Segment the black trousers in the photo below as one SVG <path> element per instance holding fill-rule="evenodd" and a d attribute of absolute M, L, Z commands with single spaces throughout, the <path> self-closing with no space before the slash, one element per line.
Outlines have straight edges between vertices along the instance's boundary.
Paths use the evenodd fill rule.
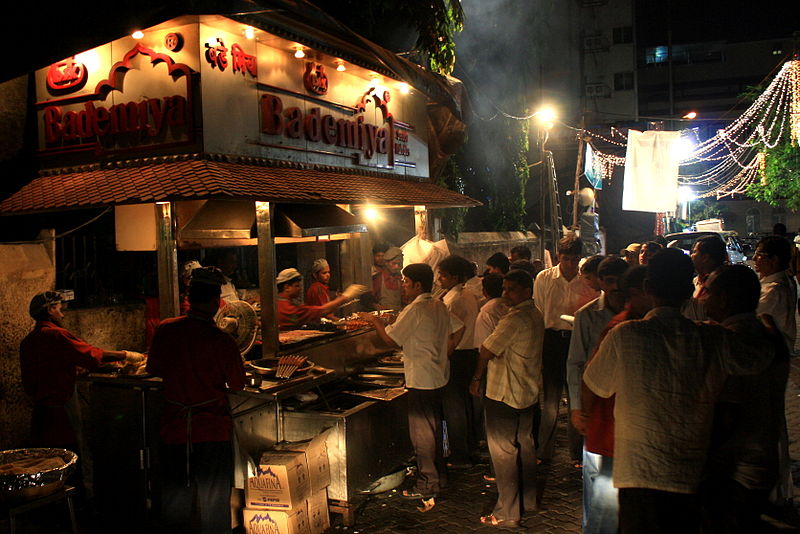
<path fill-rule="evenodd" d="M 444 391 L 444 416 L 447 426 L 447 432 L 450 451 L 449 460 L 453 463 L 471 463 L 472 453 L 477 450 L 478 434 L 477 430 L 482 424 L 482 415 L 476 408 L 473 398 L 469 393 L 469 386 L 476 367 L 478 355 L 477 349 L 455 350 L 450 360 L 450 379 Z"/>
<path fill-rule="evenodd" d="M 410 438 L 415 451 L 417 462 L 417 478 L 415 490 L 425 496 L 430 496 L 434 495 L 447 486 L 447 471 L 443 455 L 442 406 L 442 397 L 444 388 L 427 390 L 407 388 L 408 422 Z"/>
<path fill-rule="evenodd" d="M 553 458 L 558 415 L 562 394 L 566 385 L 566 364 L 570 341 L 570 335 L 569 331 L 546 329 L 543 344 L 543 365 L 542 369 L 543 389 L 540 397 L 541 415 L 538 432 L 538 457 L 548 461 Z M 582 457 L 582 437 L 569 421 L 568 426 L 568 442 L 570 459 L 579 461 Z"/>
<path fill-rule="evenodd" d="M 536 496 L 537 479 L 536 474 L 536 454 L 533 436 L 533 423 L 534 405 L 524 409 L 516 409 L 503 403 L 485 397 L 486 428 L 487 440 L 497 484 L 498 498 L 492 514 L 499 520 L 519 521 L 523 510 L 532 511 L 537 509 Z"/>
<path fill-rule="evenodd" d="M 163 531 L 172 533 L 231 534 L 230 498 L 233 481 L 233 453 L 231 441 L 193 443 L 190 457 L 190 469 L 189 480 L 187 485 L 186 452 L 186 445 L 163 445 L 160 459 L 162 467 L 162 505 L 161 516 Z"/>
<path fill-rule="evenodd" d="M 686 494 L 641 488 L 620 488 L 619 493 L 619 534 L 696 534 L 700 532 L 700 500 L 697 494 Z"/>

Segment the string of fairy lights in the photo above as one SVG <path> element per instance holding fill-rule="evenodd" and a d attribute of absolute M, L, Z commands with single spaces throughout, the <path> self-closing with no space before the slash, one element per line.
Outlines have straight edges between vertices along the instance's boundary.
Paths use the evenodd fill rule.
<path fill-rule="evenodd" d="M 763 179 L 765 164 L 764 149 L 777 147 L 788 129 L 792 143 L 800 143 L 800 60 L 792 60 L 785 63 L 770 84 L 756 99 L 753 104 L 731 123 L 706 141 L 700 142 L 696 129 L 681 130 L 681 139 L 684 144 L 690 143 L 694 146 L 680 159 L 679 184 L 692 187 L 697 197 L 713 197 L 717 199 L 745 192 L 749 185 Z M 579 132 L 580 138 L 587 139 L 592 146 L 594 157 L 592 165 L 596 174 L 609 181 L 616 168 L 625 165 L 625 157 L 604 152 L 596 146 L 596 140 L 619 147 L 627 147 L 627 137 L 616 128 L 612 128 L 610 138 L 594 132 L 564 125 Z"/>
<path fill-rule="evenodd" d="M 788 129 L 792 143 L 800 143 L 800 60 L 794 59 L 784 63 L 770 84 L 742 114 L 707 140 L 701 142 L 696 128 L 681 130 L 681 141 L 685 154 L 681 156 L 678 183 L 692 188 L 697 198 L 710 197 L 719 198 L 744 193 L 749 185 L 764 179 L 765 157 L 764 150 L 776 147 L 780 143 Z M 576 133 L 577 138 L 591 144 L 593 156 L 591 162 L 595 175 L 607 182 L 611 180 L 616 168 L 625 166 L 626 158 L 607 151 L 609 146 L 616 147 L 616 152 L 627 147 L 627 137 L 623 131 L 612 126 L 608 135 L 572 126 L 560 121 L 554 121 Z M 484 121 L 490 121 L 502 116 L 512 120 L 526 121 L 540 115 L 540 111 L 522 116 L 510 114 L 493 105 L 494 113 L 489 117 L 475 116 Z"/>

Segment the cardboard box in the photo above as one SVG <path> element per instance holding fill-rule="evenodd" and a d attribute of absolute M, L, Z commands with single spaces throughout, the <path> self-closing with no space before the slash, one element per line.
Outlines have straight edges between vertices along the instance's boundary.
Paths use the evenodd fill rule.
<path fill-rule="evenodd" d="M 255 476 L 248 478 L 245 494 L 245 507 L 250 508 L 268 509 L 289 511 L 302 508 L 305 512 L 306 508 L 305 501 L 310 494 L 309 479 L 305 457 L 303 453 L 284 451 L 268 451 L 262 455 Z"/>
<path fill-rule="evenodd" d="M 314 492 L 308 500 L 308 518 L 311 534 L 320 534 L 330 527 L 330 523 L 327 494 L 327 489 L 323 489 L 317 492 Z"/>
<path fill-rule="evenodd" d="M 278 444 L 275 448 L 280 450 L 302 452 L 305 454 L 311 486 L 311 492 L 316 493 L 330 485 L 331 476 L 330 471 L 330 466 L 326 441 L 329 432 L 325 431 L 310 440 L 298 442 L 290 442 Z"/>
<path fill-rule="evenodd" d="M 265 510 L 245 508 L 243 511 L 243 517 L 245 529 L 247 534 L 310 534 L 307 512 L 302 508 L 291 512 L 271 510 Z"/>

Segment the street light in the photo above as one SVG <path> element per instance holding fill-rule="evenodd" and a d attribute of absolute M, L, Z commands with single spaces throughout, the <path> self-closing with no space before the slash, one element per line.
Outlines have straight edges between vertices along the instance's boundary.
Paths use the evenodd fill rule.
<path fill-rule="evenodd" d="M 690 217 L 690 205 L 692 201 L 696 200 L 697 196 L 693 189 L 689 186 L 683 185 L 678 187 L 678 200 L 681 207 L 682 217 L 683 219 L 688 221 Z"/>

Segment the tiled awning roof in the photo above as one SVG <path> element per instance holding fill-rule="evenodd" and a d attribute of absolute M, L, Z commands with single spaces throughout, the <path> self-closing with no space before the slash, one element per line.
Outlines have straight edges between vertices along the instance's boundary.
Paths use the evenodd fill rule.
<path fill-rule="evenodd" d="M 425 205 L 431 207 L 470 207 L 481 205 L 478 201 L 430 183 L 396 178 L 384 173 L 351 171 L 346 169 L 282 163 L 258 159 L 196 154 L 189 156 L 177 156 L 117 163 L 56 172 L 40 176 L 0 203 L 0 216 L 26 213 L 125 204 L 198 199 L 241 199 L 293 203 L 404 205 Z"/>

